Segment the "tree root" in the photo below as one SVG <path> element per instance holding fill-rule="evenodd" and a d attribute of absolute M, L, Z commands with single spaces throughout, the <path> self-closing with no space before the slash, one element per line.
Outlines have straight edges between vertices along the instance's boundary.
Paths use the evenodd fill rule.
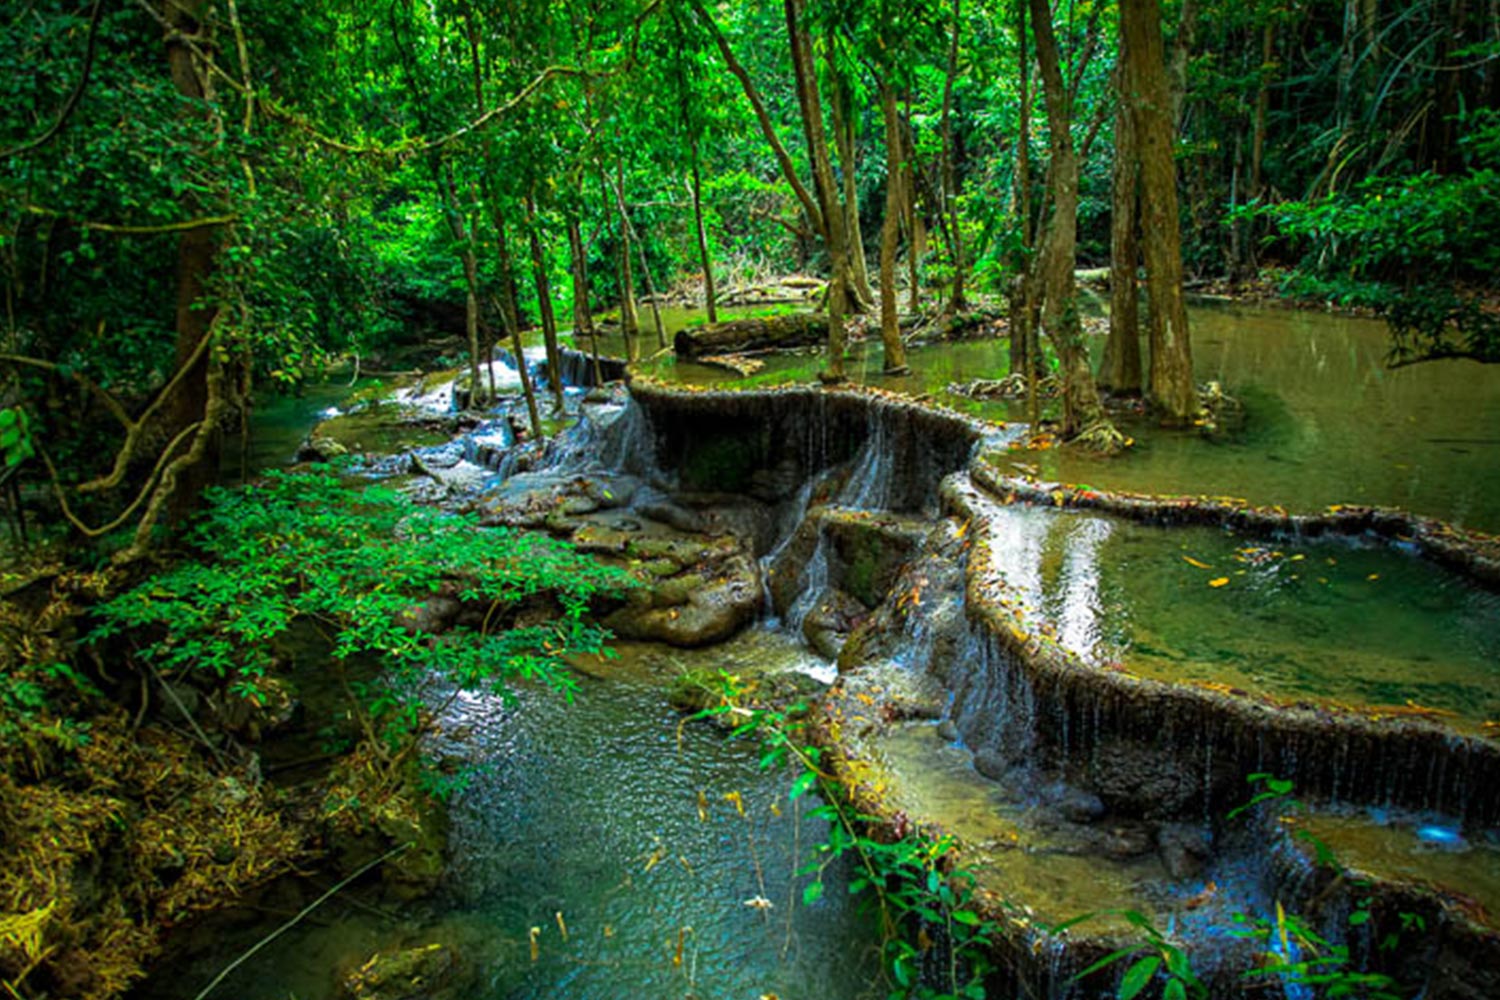
<path fill-rule="evenodd" d="M 1077 435 L 1070 439 L 1069 444 L 1078 445 L 1103 455 L 1115 455 L 1130 447 L 1132 441 L 1126 437 L 1106 418 L 1101 417 L 1084 427 Z"/>

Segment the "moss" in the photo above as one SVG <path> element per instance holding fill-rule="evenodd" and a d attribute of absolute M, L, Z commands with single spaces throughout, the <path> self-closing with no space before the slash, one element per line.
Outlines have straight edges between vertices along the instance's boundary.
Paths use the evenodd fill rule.
<path fill-rule="evenodd" d="M 727 433 L 714 435 L 691 443 L 679 466 L 683 488 L 693 491 L 720 492 L 745 492 L 749 488 L 752 475 L 761 464 L 765 453 L 764 443 L 759 435 Z"/>

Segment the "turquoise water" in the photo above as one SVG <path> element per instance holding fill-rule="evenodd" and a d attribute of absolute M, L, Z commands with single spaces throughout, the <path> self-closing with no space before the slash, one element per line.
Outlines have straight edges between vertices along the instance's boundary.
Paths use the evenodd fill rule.
<path fill-rule="evenodd" d="M 1141 418 L 1122 417 L 1121 426 L 1137 443 L 1124 457 L 1098 458 L 1075 448 L 1019 453 L 1014 460 L 1045 479 L 1141 493 L 1222 495 L 1308 512 L 1333 504 L 1364 504 L 1399 507 L 1482 531 L 1500 532 L 1500 366 L 1446 360 L 1391 371 L 1382 364 L 1390 342 L 1382 322 L 1267 306 L 1201 306 L 1191 310 L 1196 380 L 1216 380 L 1246 405 L 1247 422 L 1243 432 L 1214 442 L 1193 431 L 1164 430 Z M 946 392 L 951 383 L 1003 377 L 1008 369 L 1008 342 L 993 340 L 915 347 L 909 352 L 910 376 L 883 377 L 879 340 L 854 344 L 848 368 L 856 381 L 933 400 L 990 420 L 1024 420 L 1023 404 L 973 401 Z M 753 387 L 815 380 L 823 358 L 810 354 L 764 357 L 765 368 L 745 378 L 722 369 L 663 358 L 642 367 L 649 373 L 690 384 Z"/>
<path fill-rule="evenodd" d="M 760 747 L 704 723 L 688 725 L 666 703 L 667 684 L 685 669 L 751 672 L 823 666 L 782 636 L 754 630 L 722 646 L 692 653 L 639 644 L 625 646 L 623 659 L 593 666 L 571 706 L 550 692 L 522 690 L 512 705 L 491 697 L 462 700 L 445 719 L 438 753 L 461 756 L 475 768 L 472 784 L 453 803 L 453 865 L 437 900 L 403 909 L 393 922 L 330 902 L 325 927 L 308 921 L 255 957 L 213 995 L 242 1000 L 333 1000 L 338 972 L 356 968 L 378 950 L 441 942 L 455 948 L 474 972 L 458 1000 L 613 1000 L 640 997 L 813 997 L 840 1000 L 885 996 L 874 955 L 879 937 L 848 896 L 843 868 L 834 865 L 824 874 L 829 890 L 812 907 L 801 904 L 806 877 L 795 875 L 821 837 L 821 825 L 803 815 L 810 802 L 789 800 L 791 774 L 759 768 Z M 152 998 L 189 998 L 242 948 L 276 925 L 273 920 L 238 939 L 226 934 L 221 949 L 150 984 Z M 537 959 L 530 955 L 531 928 L 537 928 Z"/>
<path fill-rule="evenodd" d="M 1062 643 L 1094 664 L 1117 664 L 1132 672 L 1161 680 L 1225 686 L 1283 701 L 1307 700 L 1343 704 L 1374 715 L 1428 714 L 1476 730 L 1484 721 L 1500 719 L 1500 597 L 1413 555 L 1386 546 L 1251 540 L 1214 528 L 1162 528 L 1095 514 L 1019 506 L 996 507 L 993 563 L 1030 609 L 1033 619 L 1050 623 Z"/>

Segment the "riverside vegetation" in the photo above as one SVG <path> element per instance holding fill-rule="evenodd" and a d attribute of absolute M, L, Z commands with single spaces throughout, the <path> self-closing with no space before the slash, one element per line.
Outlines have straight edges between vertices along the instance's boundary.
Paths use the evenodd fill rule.
<path fill-rule="evenodd" d="M 912 594 L 930 528 L 972 530 L 955 512 L 1002 503 L 1036 537 L 1039 566 L 1101 557 L 1034 510 L 1103 504 L 1116 514 L 1257 530 L 1208 587 L 1296 581 L 1285 533 L 1327 532 L 1375 547 L 1364 583 L 1392 579 L 1380 560 L 1420 553 L 1481 579 L 1493 570 L 1491 481 L 1490 367 L 1500 356 L 1494 231 L 1500 230 L 1500 23 L 1480 0 L 1249 2 L 1194 0 L 788 0 L 770 7 L 680 0 L 294 4 L 283 0 L 35 0 L 0 15 L 0 510 L 0 982 L 18 1000 L 121 997 L 200 917 L 236 900 L 274 910 L 276 877 L 329 858 L 343 875 L 377 865 L 395 898 L 421 897 L 446 865 L 443 801 L 460 801 L 475 772 L 440 752 L 446 715 L 513 688 L 574 692 L 574 666 L 611 649 L 603 620 L 679 641 L 707 618 L 726 635 L 769 613 L 826 654 L 881 647 L 876 621 L 937 669 L 953 652 L 891 611 L 897 577 Z M 1294 656 L 1285 672 L 1306 700 L 1163 652 L 1147 704 L 1197 705 L 1205 728 L 1153 749 L 1160 774 L 1179 776 L 1198 754 L 1203 814 L 1228 807 L 1214 753 L 1323 797 L 1382 808 L 1365 777 L 1470 848 L 1494 817 L 1485 778 L 1496 733 L 1479 652 L 1420 690 L 1359 675 L 1333 706 Z M 886 985 L 896 995 L 993 993 L 1015 912 L 991 901 L 961 835 L 907 829 L 835 768 L 833 744 L 795 738 L 796 713 L 740 706 L 733 691 L 722 712 L 754 722 L 829 832 L 816 870 L 873 892 Z M 1333 365 L 1318 334 L 1288 322 L 1264 371 L 1384 386 L 1415 364 L 1443 373 L 1425 408 L 1392 403 L 1379 447 L 1328 412 L 1344 394 L 1309 381 L 1326 407 L 1302 427 L 1248 358 L 1232 385 L 1201 363 L 1242 316 L 1188 314 L 1185 292 L 1272 295 L 1374 315 L 1390 332 L 1382 363 L 1351 349 Z M 1391 902 L 1376 885 L 1348 919 L 1260 908 L 1244 921 L 1288 996 L 1382 995 L 1448 940 L 1434 910 Z M 349 437 L 347 466 L 261 473 L 257 416 L 306 391 L 349 406 L 327 377 L 426 388 L 428 368 L 452 368 L 442 410 L 399 426 L 383 465 Z M 1023 667 L 1046 658 L 1040 677 L 1079 676 L 1049 624 L 970 608 L 1016 642 L 962 647 L 1005 686 L 947 684 L 1029 721 L 1047 781 L 1078 778 L 1077 739 L 1098 738 L 1090 780 L 1146 745 L 1120 711 L 1080 737 L 1081 699 L 1039 709 Z M 1125 996 L 1205 990 L 1172 929 L 1139 909 L 1119 908 L 1137 939 L 1054 976 Z M 628 470 L 569 465 L 559 453 L 602 448 L 587 414 L 638 405 L 576 391 L 631 367 L 638 402 L 655 413 Z M 881 391 L 733 398 L 725 371 L 742 387 L 857 381 L 1028 425 L 997 450 L 992 426 L 868 410 Z M 488 520 L 471 484 L 500 472 L 574 477 L 508 525 Z M 1250 759 L 1247 720 L 1261 710 L 1321 733 L 1295 773 Z M 1013 735 L 979 728 L 971 710 L 956 741 L 988 779 L 1014 772 Z M 1493 612 L 1469 578 L 1439 585 L 1453 606 L 1414 612 L 1483 635 Z M 1142 492 L 1232 492 L 1249 500 L 1149 501 L 1096 488 L 1107 481 Z M 986 442 L 974 495 L 938 483 Z M 1347 896 L 1346 869 L 1321 856 L 1319 904 Z M 1080 267 L 1108 273 L 1108 319 L 1079 284 Z M 1298 756 L 1274 722 L 1255 730 L 1278 766 Z M 689 315 L 715 353 L 668 347 Z M 1411 930 L 1392 949 L 1350 947 L 1377 927 Z M 1114 798 L 1126 829 L 1160 804 Z M 1176 578 L 1158 566 L 1142 597 L 1175 595 Z M 1431 491 L 1444 458 L 1473 482 Z M 1261 679 L 1249 655 L 1220 643 L 1216 655 Z M 1350 622 L 1379 605 L 1341 591 Z M 1128 664 L 1089 662 L 1101 676 L 1132 678 Z M 1483 911 L 1444 896 L 1444 920 Z M 1330 461 L 1357 440 L 1367 463 Z M 635 537 L 656 515 L 665 538 Z"/>

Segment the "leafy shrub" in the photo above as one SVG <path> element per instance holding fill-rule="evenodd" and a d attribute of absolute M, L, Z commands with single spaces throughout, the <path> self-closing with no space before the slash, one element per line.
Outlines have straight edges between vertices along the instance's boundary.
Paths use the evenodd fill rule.
<path fill-rule="evenodd" d="M 371 753 L 392 777 L 408 759 L 430 716 L 422 694 L 431 690 L 503 692 L 511 678 L 536 679 L 566 692 L 574 685 L 563 664 L 571 654 L 603 652 L 607 633 L 585 617 L 592 598 L 630 585 L 625 572 L 598 564 L 559 541 L 520 532 L 481 528 L 475 519 L 417 506 L 392 489 L 350 485 L 326 467 L 306 472 L 274 472 L 261 484 L 211 492 L 209 509 L 189 537 L 204 557 L 155 576 L 100 608 L 94 642 L 125 634 L 138 644 L 134 654 L 149 670 L 209 674 L 249 700 L 262 698 L 263 680 L 278 664 L 277 641 L 298 620 L 314 623 L 329 638 L 331 667 L 339 672 Z M 420 601 L 440 593 L 489 606 L 482 627 L 456 627 L 440 637 L 413 626 Z M 350 681 L 343 671 L 353 660 L 372 661 L 381 669 L 374 681 Z M 523 623 L 515 617 L 522 608 L 532 609 Z"/>

